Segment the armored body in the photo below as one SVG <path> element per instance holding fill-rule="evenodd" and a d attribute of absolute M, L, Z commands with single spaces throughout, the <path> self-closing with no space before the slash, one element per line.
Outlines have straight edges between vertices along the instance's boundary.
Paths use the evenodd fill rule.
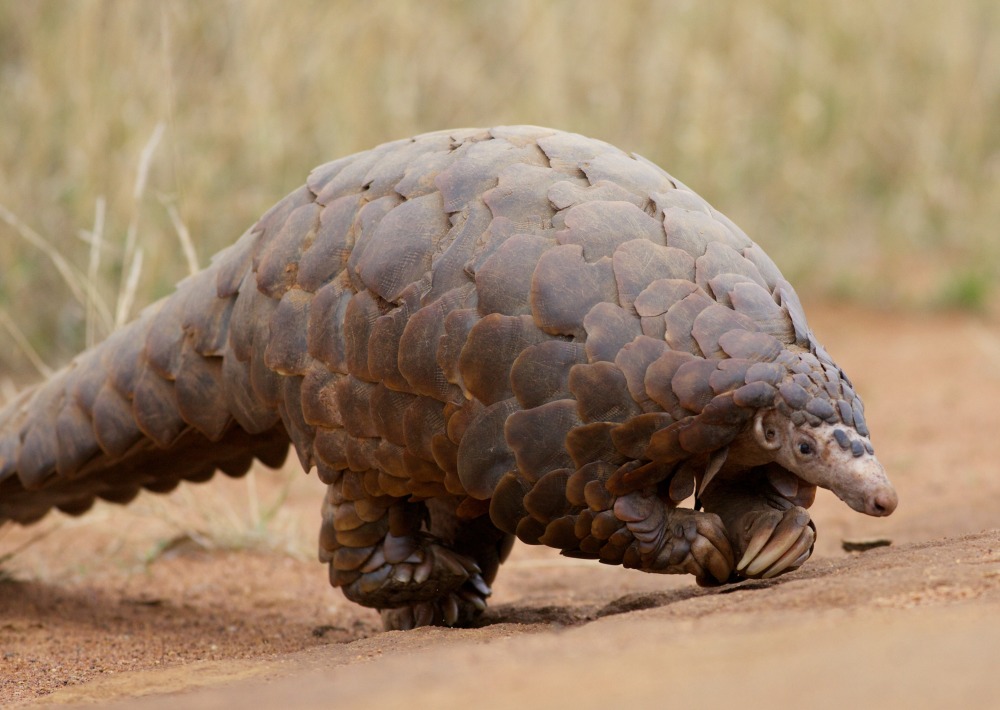
<path fill-rule="evenodd" d="M 315 468 L 326 489 L 320 531 L 320 559 L 329 565 L 330 581 L 354 601 L 382 610 L 386 628 L 468 623 L 484 608 L 490 585 L 514 539 L 649 572 L 692 573 L 702 585 L 779 574 L 799 567 L 810 554 L 816 535 L 807 511 L 817 486 L 830 489 L 854 509 L 874 516 L 891 514 L 898 500 L 871 446 L 860 397 L 809 329 L 797 296 L 765 253 L 736 226 L 664 170 L 603 142 L 549 129 L 519 126 L 438 132 L 398 141 L 317 167 L 304 185 L 276 205 L 233 245 L 127 326 L 0 411 L 0 522 L 32 523 L 53 507 L 81 514 L 98 498 L 125 503 L 143 489 L 166 492 L 181 482 L 245 473 L 255 458 L 277 467 L 292 445 L 306 471 Z"/>

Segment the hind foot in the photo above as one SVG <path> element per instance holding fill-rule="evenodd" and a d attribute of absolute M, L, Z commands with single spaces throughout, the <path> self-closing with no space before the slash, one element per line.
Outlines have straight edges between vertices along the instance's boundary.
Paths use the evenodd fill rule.
<path fill-rule="evenodd" d="M 428 625 L 456 627 L 470 626 L 486 608 L 486 599 L 492 591 L 481 579 L 477 580 L 472 578 L 458 589 L 435 599 L 413 603 L 400 607 L 379 609 L 385 630 L 406 630 Z"/>
<path fill-rule="evenodd" d="M 331 581 L 341 587 L 346 597 L 362 605 L 379 609 L 386 629 L 407 629 L 425 625 L 467 625 L 486 608 L 486 598 L 492 593 L 478 564 L 471 558 L 449 549 L 427 533 L 399 537 L 388 534 L 363 564 L 354 571 L 354 580 L 345 583 L 338 570 L 336 556 L 331 567 Z"/>

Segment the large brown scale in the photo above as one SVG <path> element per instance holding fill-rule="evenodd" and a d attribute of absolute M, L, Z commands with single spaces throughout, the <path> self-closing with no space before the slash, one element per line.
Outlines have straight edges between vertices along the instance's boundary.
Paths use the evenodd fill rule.
<path fill-rule="evenodd" d="M 325 486 L 319 557 L 329 564 L 330 580 L 356 602 L 382 610 L 386 628 L 470 622 L 480 611 L 513 538 L 644 571 L 694 574 L 703 585 L 794 570 L 808 558 L 816 535 L 807 512 L 817 485 L 830 488 L 856 510 L 875 515 L 892 513 L 897 498 L 872 450 L 860 398 L 809 330 L 795 292 L 761 249 L 724 216 L 656 165 L 597 140 L 543 128 L 521 126 L 437 132 L 390 143 L 322 166 L 206 268 L 124 328 L 0 411 L 0 522 L 34 523 L 53 507 L 81 514 L 98 498 L 123 503 L 145 489 L 168 492 L 182 480 L 204 481 L 218 469 L 233 477 L 246 473 L 254 458 L 278 467 L 292 443 L 305 469 L 316 468 Z"/>

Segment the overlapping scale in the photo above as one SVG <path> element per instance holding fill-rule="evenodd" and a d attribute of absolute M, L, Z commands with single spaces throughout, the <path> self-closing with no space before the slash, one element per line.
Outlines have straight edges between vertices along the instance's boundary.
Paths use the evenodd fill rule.
<path fill-rule="evenodd" d="M 617 303 L 617 290 L 610 258 L 602 258 L 593 263 L 588 263 L 583 256 L 583 248 L 573 243 L 554 247 L 545 252 L 539 260 L 533 275 L 530 292 L 531 311 L 536 323 L 542 330 L 557 335 L 574 336 L 581 339 L 585 334 L 584 318 L 594 305 L 600 302 Z"/>
<path fill-rule="evenodd" d="M 520 354 L 530 347 L 551 340 L 551 336 L 539 329 L 530 316 L 506 316 L 494 313 L 477 321 L 467 335 L 459 359 L 459 369 L 464 387 L 469 394 L 487 405 L 513 396 L 510 373 L 512 366 Z"/>
<path fill-rule="evenodd" d="M 555 400 L 565 399 L 570 396 L 568 381 L 570 372 L 573 366 L 587 362 L 587 356 L 584 346 L 579 343 L 556 340 L 550 340 L 525 348 L 516 358 L 510 370 L 510 380 L 511 388 L 523 409 L 530 409 Z"/>
<path fill-rule="evenodd" d="M 611 202 L 586 202 L 569 208 L 564 215 L 565 229 L 556 233 L 556 241 L 560 244 L 575 244 L 583 247 L 583 255 L 586 261 L 593 262 L 604 257 L 611 257 L 619 247 L 632 240 L 642 240 L 661 245 L 665 239 L 661 225 L 633 203 L 625 201 Z"/>
<path fill-rule="evenodd" d="M 585 348 L 589 362 L 604 361 L 613 362 L 623 347 L 642 333 L 640 320 L 624 308 L 611 303 L 602 302 L 595 305 L 584 318 L 584 327 L 586 334 Z"/>

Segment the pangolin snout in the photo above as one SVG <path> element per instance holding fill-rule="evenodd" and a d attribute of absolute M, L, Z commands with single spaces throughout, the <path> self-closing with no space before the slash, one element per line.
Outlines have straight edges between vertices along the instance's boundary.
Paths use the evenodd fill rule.
<path fill-rule="evenodd" d="M 864 513 L 872 516 L 881 517 L 888 516 L 896 509 L 898 502 L 898 496 L 894 488 L 891 484 L 887 484 L 886 486 L 876 491 L 867 498 Z"/>
<path fill-rule="evenodd" d="M 871 516 L 882 517 L 890 515 L 898 506 L 898 495 L 883 466 L 874 455 L 869 454 L 858 457 L 847 451 L 840 451 L 836 446 L 827 450 L 833 452 L 833 456 L 826 459 L 826 465 L 817 470 L 807 472 L 807 475 L 799 474 L 808 480 L 808 474 L 814 474 L 814 483 L 831 490 L 854 510 Z"/>
<path fill-rule="evenodd" d="M 846 483 L 846 496 L 840 496 L 853 508 L 859 512 L 878 517 L 888 516 L 896 509 L 898 502 L 898 495 L 880 462 L 873 456 L 868 456 L 853 460 L 853 466 L 844 467 L 845 476 L 841 483 Z"/>

